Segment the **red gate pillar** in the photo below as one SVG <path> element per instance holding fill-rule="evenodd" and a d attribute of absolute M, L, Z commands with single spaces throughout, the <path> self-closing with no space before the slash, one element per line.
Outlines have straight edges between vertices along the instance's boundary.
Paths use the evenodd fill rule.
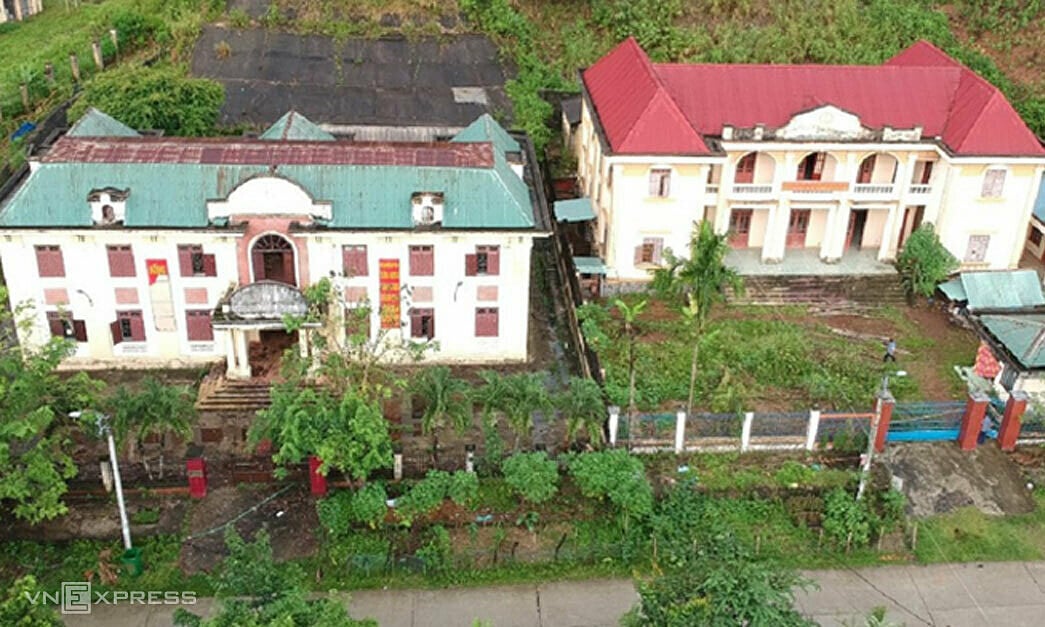
<path fill-rule="evenodd" d="M 312 495 L 317 496 L 324 496 L 327 492 L 327 481 L 326 477 L 318 472 L 319 467 L 322 465 L 322 461 L 316 456 L 309 456 L 309 475 Z"/>
<path fill-rule="evenodd" d="M 1014 450 L 1021 428 L 1021 418 L 1026 409 L 1029 397 L 1024 391 L 1013 391 L 1010 395 L 1005 408 L 998 435 L 998 444 L 1003 451 L 1009 451 Z"/>
<path fill-rule="evenodd" d="M 877 431 L 875 435 L 875 450 L 878 454 L 884 452 L 885 446 L 895 402 L 895 398 L 888 391 L 879 394 L 876 400 L 876 411 L 879 415 Z"/>
<path fill-rule="evenodd" d="M 187 475 L 189 484 L 190 496 L 194 498 L 200 499 L 205 497 L 207 492 L 206 467 L 205 460 L 201 457 L 191 458 L 186 460 Z"/>
<path fill-rule="evenodd" d="M 958 441 L 960 448 L 966 451 L 975 450 L 977 446 L 977 440 L 982 428 L 982 424 L 987 408 L 989 398 L 981 392 L 976 392 L 969 395 L 961 424 Z"/>

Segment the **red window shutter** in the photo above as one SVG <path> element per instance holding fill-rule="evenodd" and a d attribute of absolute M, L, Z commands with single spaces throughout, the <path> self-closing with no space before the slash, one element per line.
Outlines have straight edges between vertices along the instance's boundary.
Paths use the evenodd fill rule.
<path fill-rule="evenodd" d="M 110 324 L 110 329 L 112 337 L 113 343 L 115 345 L 122 343 L 123 339 L 119 319 L 118 319 Z"/>
<path fill-rule="evenodd" d="M 189 245 L 179 245 L 177 248 L 180 275 L 184 277 L 193 275 L 192 260 L 193 246 Z"/>
<path fill-rule="evenodd" d="M 411 330 L 411 337 L 418 338 L 416 337 L 421 337 L 421 313 L 417 310 L 410 310 Z"/>
<path fill-rule="evenodd" d="M 498 337 L 499 316 L 499 312 L 498 308 L 479 308 L 476 310 L 475 329 L 475 335 L 478 337 Z"/>
<path fill-rule="evenodd" d="M 465 254 L 465 272 L 466 276 L 477 276 L 477 254 Z"/>
<path fill-rule="evenodd" d="M 429 333 L 427 337 L 430 339 L 434 338 L 436 334 L 435 317 L 434 310 L 427 310 L 430 317 L 429 329 Z"/>
<path fill-rule="evenodd" d="M 434 246 L 410 246 L 410 275 L 415 276 L 434 276 Z"/>
<path fill-rule="evenodd" d="M 487 275 L 499 275 L 499 246 L 491 246 L 487 248 L 488 257 L 487 266 Z"/>
<path fill-rule="evenodd" d="M 924 185 L 929 183 L 933 171 L 934 163 L 935 162 L 929 161 L 924 163 L 924 165 L 921 178 L 920 183 Z"/>
<path fill-rule="evenodd" d="M 57 312 L 47 312 L 47 316 L 48 324 L 51 336 L 54 337 L 65 338 L 65 330 L 61 320 Z"/>
<path fill-rule="evenodd" d="M 211 323 L 211 315 L 209 311 L 199 310 L 191 310 L 186 312 L 186 320 L 187 336 L 189 341 L 213 341 L 213 329 Z"/>
<path fill-rule="evenodd" d="M 820 152 L 821 153 L 816 153 L 812 180 L 821 180 L 822 176 L 823 169 L 826 157 L 826 153 Z"/>
<path fill-rule="evenodd" d="M 87 342 L 88 340 L 85 322 L 82 320 L 73 320 L 73 325 L 74 335 L 77 342 Z"/>
<path fill-rule="evenodd" d="M 294 255 L 286 251 L 282 256 L 283 274 L 288 284 L 296 286 L 297 284 L 295 273 Z"/>
<path fill-rule="evenodd" d="M 58 246 L 35 246 L 39 277 L 65 277 L 64 262 L 61 250 Z"/>
<path fill-rule="evenodd" d="M 129 312 L 130 323 L 131 327 L 131 337 L 132 341 L 145 341 L 146 339 L 144 322 L 141 311 L 137 311 L 133 312 Z"/>
<path fill-rule="evenodd" d="M 252 251 L 252 263 L 254 274 L 254 280 L 257 281 L 265 280 L 266 278 L 264 266 L 264 255 L 258 251 Z"/>
<path fill-rule="evenodd" d="M 133 252 L 129 245 L 124 245 L 120 246 L 107 246 L 110 271 L 110 275 L 114 277 L 131 277 L 135 276 L 135 268 Z"/>
<path fill-rule="evenodd" d="M 203 257 L 203 263 L 204 275 L 210 277 L 216 276 L 216 258 L 214 254 L 205 254 Z"/>
<path fill-rule="evenodd" d="M 653 251 L 653 263 L 660 264 L 662 260 L 662 254 L 664 239 L 659 237 L 657 238 L 650 238 L 654 248 Z"/>

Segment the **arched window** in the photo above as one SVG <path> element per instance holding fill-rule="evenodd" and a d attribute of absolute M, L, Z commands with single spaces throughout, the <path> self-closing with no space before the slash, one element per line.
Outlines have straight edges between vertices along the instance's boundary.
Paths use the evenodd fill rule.
<path fill-rule="evenodd" d="M 734 181 L 737 183 L 748 184 L 754 182 L 755 167 L 758 153 L 752 152 L 743 156 L 737 163 Z"/>
<path fill-rule="evenodd" d="M 295 257 L 293 248 L 287 239 L 277 234 L 266 234 L 256 240 L 251 250 L 251 257 L 255 281 L 265 280 L 276 281 L 296 286 L 295 269 Z"/>
<path fill-rule="evenodd" d="M 825 152 L 817 152 L 808 154 L 799 164 L 796 175 L 797 180 L 812 181 L 817 181 L 821 180 L 827 155 Z"/>

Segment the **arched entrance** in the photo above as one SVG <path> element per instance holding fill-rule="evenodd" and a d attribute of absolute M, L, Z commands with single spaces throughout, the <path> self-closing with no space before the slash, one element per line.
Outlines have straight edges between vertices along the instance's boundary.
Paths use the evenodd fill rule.
<path fill-rule="evenodd" d="M 277 234 L 267 234 L 258 238 L 253 245 L 251 251 L 251 256 L 254 281 L 269 280 L 296 286 L 295 254 L 291 243 L 285 238 Z"/>

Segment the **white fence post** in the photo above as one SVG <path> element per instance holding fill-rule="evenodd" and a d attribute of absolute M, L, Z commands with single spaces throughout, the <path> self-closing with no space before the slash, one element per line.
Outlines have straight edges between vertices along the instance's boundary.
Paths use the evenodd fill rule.
<path fill-rule="evenodd" d="M 811 410 L 809 414 L 809 422 L 808 420 L 805 448 L 808 452 L 814 450 L 818 433 L 821 414 L 820 410 Z"/>
<path fill-rule="evenodd" d="M 675 449 L 676 454 L 682 453 L 684 449 L 684 440 L 686 420 L 686 412 L 682 410 L 679 410 L 676 415 Z"/>
<path fill-rule="evenodd" d="M 747 452 L 750 448 L 751 431 L 754 415 L 753 411 L 744 413 L 744 419 L 742 428 L 741 443 L 741 452 Z"/>
<path fill-rule="evenodd" d="M 611 447 L 616 446 L 619 423 L 619 416 L 620 408 L 617 406 L 611 406 L 609 409 L 609 439 Z"/>

